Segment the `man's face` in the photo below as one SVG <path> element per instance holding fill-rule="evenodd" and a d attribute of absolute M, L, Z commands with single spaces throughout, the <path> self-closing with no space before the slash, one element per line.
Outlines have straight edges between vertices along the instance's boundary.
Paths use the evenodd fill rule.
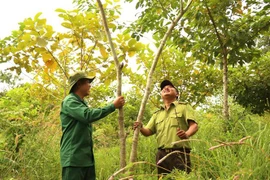
<path fill-rule="evenodd" d="M 80 80 L 80 81 L 78 85 L 78 89 L 82 95 L 87 96 L 90 94 L 91 83 L 90 82 L 88 79 L 84 79 Z"/>
<path fill-rule="evenodd" d="M 179 95 L 178 94 L 176 90 L 173 86 L 169 85 L 166 86 L 162 89 L 161 94 L 162 99 L 167 98 L 175 98 Z"/>

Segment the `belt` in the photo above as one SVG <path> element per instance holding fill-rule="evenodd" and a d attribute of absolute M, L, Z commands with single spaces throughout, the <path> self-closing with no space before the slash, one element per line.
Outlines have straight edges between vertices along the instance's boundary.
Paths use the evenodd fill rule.
<path fill-rule="evenodd" d="M 189 153 L 190 151 L 190 149 L 188 148 L 168 148 L 162 149 L 164 148 L 158 148 L 159 151 L 163 151 L 167 153 L 174 152 L 172 151 L 177 151 Z"/>

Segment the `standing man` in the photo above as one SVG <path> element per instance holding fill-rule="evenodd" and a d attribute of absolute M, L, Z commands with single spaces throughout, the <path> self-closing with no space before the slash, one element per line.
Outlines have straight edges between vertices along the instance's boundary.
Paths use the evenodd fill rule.
<path fill-rule="evenodd" d="M 90 94 L 91 83 L 95 77 L 88 77 L 85 73 L 81 72 L 77 72 L 69 78 L 69 95 L 66 96 L 62 103 L 61 107 L 60 116 L 63 134 L 61 140 L 60 154 L 62 170 L 62 180 L 96 180 L 95 169 L 95 162 L 93 153 L 92 128 L 92 123 L 102 118 L 115 111 L 115 109 L 120 108 L 125 104 L 125 99 L 121 96 L 115 99 L 112 104 L 110 104 L 102 108 L 89 108 L 84 98 Z"/>
<path fill-rule="evenodd" d="M 158 166 L 158 173 L 160 177 L 162 174 L 166 174 L 171 172 L 174 168 L 185 171 L 189 174 L 191 172 L 190 151 L 191 150 L 190 145 L 188 141 L 189 137 L 195 134 L 198 130 L 198 126 L 196 122 L 195 123 L 194 111 L 191 106 L 177 101 L 178 100 L 179 92 L 172 83 L 168 80 L 164 80 L 160 85 L 161 91 L 161 96 L 163 100 L 164 105 L 156 112 L 152 116 L 146 127 L 142 127 L 142 123 L 136 122 L 134 124 L 134 128 L 140 127 L 140 132 L 145 136 L 150 136 L 156 134 L 158 149 L 156 156 L 156 161 Z M 173 151 L 179 151 L 179 153 L 173 153 L 166 158 L 162 162 L 158 164 L 158 161 Z M 172 144 L 172 142 L 181 141 L 180 142 L 176 144 Z M 186 140 L 182 141 L 179 140 Z"/>

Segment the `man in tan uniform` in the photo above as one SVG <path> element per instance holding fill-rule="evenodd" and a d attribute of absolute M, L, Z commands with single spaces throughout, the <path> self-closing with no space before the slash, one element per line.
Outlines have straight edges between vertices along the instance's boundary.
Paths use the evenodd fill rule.
<path fill-rule="evenodd" d="M 196 122 L 195 123 L 194 111 L 191 106 L 184 103 L 178 102 L 178 98 L 179 94 L 178 91 L 172 83 L 168 80 L 164 80 L 160 85 L 161 91 L 161 96 L 163 100 L 164 104 L 158 111 L 154 113 L 147 125 L 143 128 L 142 123 L 136 122 L 134 124 L 134 128 L 140 127 L 140 132 L 145 136 L 150 136 L 156 133 L 156 137 L 158 146 L 158 151 L 156 155 L 156 162 L 158 163 L 158 161 L 168 154 L 174 151 L 178 151 L 178 153 L 174 153 L 168 156 L 165 160 L 158 164 L 158 173 L 159 175 L 164 174 L 170 173 L 174 168 L 178 169 L 191 173 L 190 150 L 191 150 L 189 141 L 183 141 L 176 144 L 171 143 L 182 140 L 186 140 L 197 132 L 198 126 Z"/>

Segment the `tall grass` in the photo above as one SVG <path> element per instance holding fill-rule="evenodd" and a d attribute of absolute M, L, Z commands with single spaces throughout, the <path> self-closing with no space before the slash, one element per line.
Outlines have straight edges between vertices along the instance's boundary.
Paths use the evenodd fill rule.
<path fill-rule="evenodd" d="M 20 139 L 14 140 L 15 142 L 11 141 L 7 141 L 4 143 L 21 143 L 17 151 L 16 152 L 12 146 L 9 150 L 5 150 L 0 158 L 1 162 L 0 175 L 0 179 L 3 180 L 59 180 L 61 175 L 59 152 L 61 132 L 60 128 L 59 123 L 54 121 L 58 113 L 57 112 L 45 117 L 42 114 L 39 116 L 37 121 L 33 121 L 34 124 L 29 125 L 29 130 L 21 132 L 24 134 Z"/>
<path fill-rule="evenodd" d="M 239 179 L 259 179 L 270 179 L 270 161 L 269 157 L 270 151 L 270 146 L 268 142 L 270 137 L 269 118 L 270 118 L 269 113 L 262 117 L 254 115 L 245 115 L 240 118 L 237 116 L 229 120 L 232 122 L 226 122 L 214 114 L 203 114 L 200 119 L 200 129 L 196 135 L 192 138 L 192 143 L 193 149 L 191 154 L 193 171 L 188 175 L 184 172 L 174 170 L 170 175 L 163 178 L 164 179 L 218 179 L 225 180 L 230 179 L 234 180 Z M 137 179 L 148 180 L 157 179 L 156 174 L 156 167 L 149 164 L 155 164 L 155 155 L 157 147 L 154 137 L 146 138 L 141 135 L 138 152 L 138 161 L 144 161 L 149 162 L 135 165 L 135 171 L 133 175 Z M 97 164 L 98 180 L 109 179 L 107 178 L 119 169 L 118 156 L 120 150 L 116 147 L 114 148 L 97 149 L 96 154 L 96 160 Z M 128 176 L 131 174 L 125 173 L 117 176 L 115 179 L 120 179 Z M 220 144 L 222 145 L 211 150 L 210 148 Z M 245 137 L 248 137 L 240 143 L 239 140 Z M 130 138 L 126 146 L 130 147 Z"/>
<path fill-rule="evenodd" d="M 192 139 L 192 145 L 193 149 L 191 154 L 193 171 L 188 175 L 181 171 L 174 171 L 169 175 L 161 179 L 216 179 L 225 180 L 230 179 L 235 180 L 240 179 L 261 180 L 270 179 L 270 145 L 269 141 L 270 137 L 270 131 L 269 124 L 270 115 L 259 116 L 240 113 L 234 113 L 232 117 L 229 121 L 225 121 L 217 115 L 213 113 L 202 113 L 198 120 L 199 124 L 199 131 Z M 38 130 L 34 130 L 25 136 L 18 152 L 1 149 L 0 158 L 0 179 L 7 180 L 34 180 L 38 179 L 43 180 L 59 180 L 61 176 L 61 170 L 59 156 L 59 142 L 61 135 L 59 120 L 55 117 L 51 117 L 53 120 L 42 120 L 38 126 Z M 97 133 L 106 133 L 105 143 L 99 143 L 103 140 L 99 138 L 94 150 L 95 156 L 97 180 L 107 180 L 112 174 L 120 169 L 119 160 L 119 143 L 115 139 L 117 132 L 112 128 L 107 129 L 104 125 L 105 130 Z M 157 180 L 157 171 L 155 165 L 155 156 L 157 149 L 155 137 L 147 137 L 140 136 L 138 151 L 138 161 L 143 162 L 133 165 L 134 171 L 130 174 L 127 170 L 117 175 L 114 179 L 121 179 L 129 176 L 133 176 L 138 180 Z M 132 132 L 127 138 L 127 154 L 129 154 L 132 141 Z M 251 137 L 238 144 L 233 144 L 230 142 L 237 142 L 241 139 L 248 136 Z M 220 144 L 224 144 L 222 146 L 209 150 L 210 148 Z M 133 166 L 129 164 L 127 169 Z M 107 134 L 113 134 L 111 137 Z M 5 143 L 1 136 L 1 140 Z"/>

